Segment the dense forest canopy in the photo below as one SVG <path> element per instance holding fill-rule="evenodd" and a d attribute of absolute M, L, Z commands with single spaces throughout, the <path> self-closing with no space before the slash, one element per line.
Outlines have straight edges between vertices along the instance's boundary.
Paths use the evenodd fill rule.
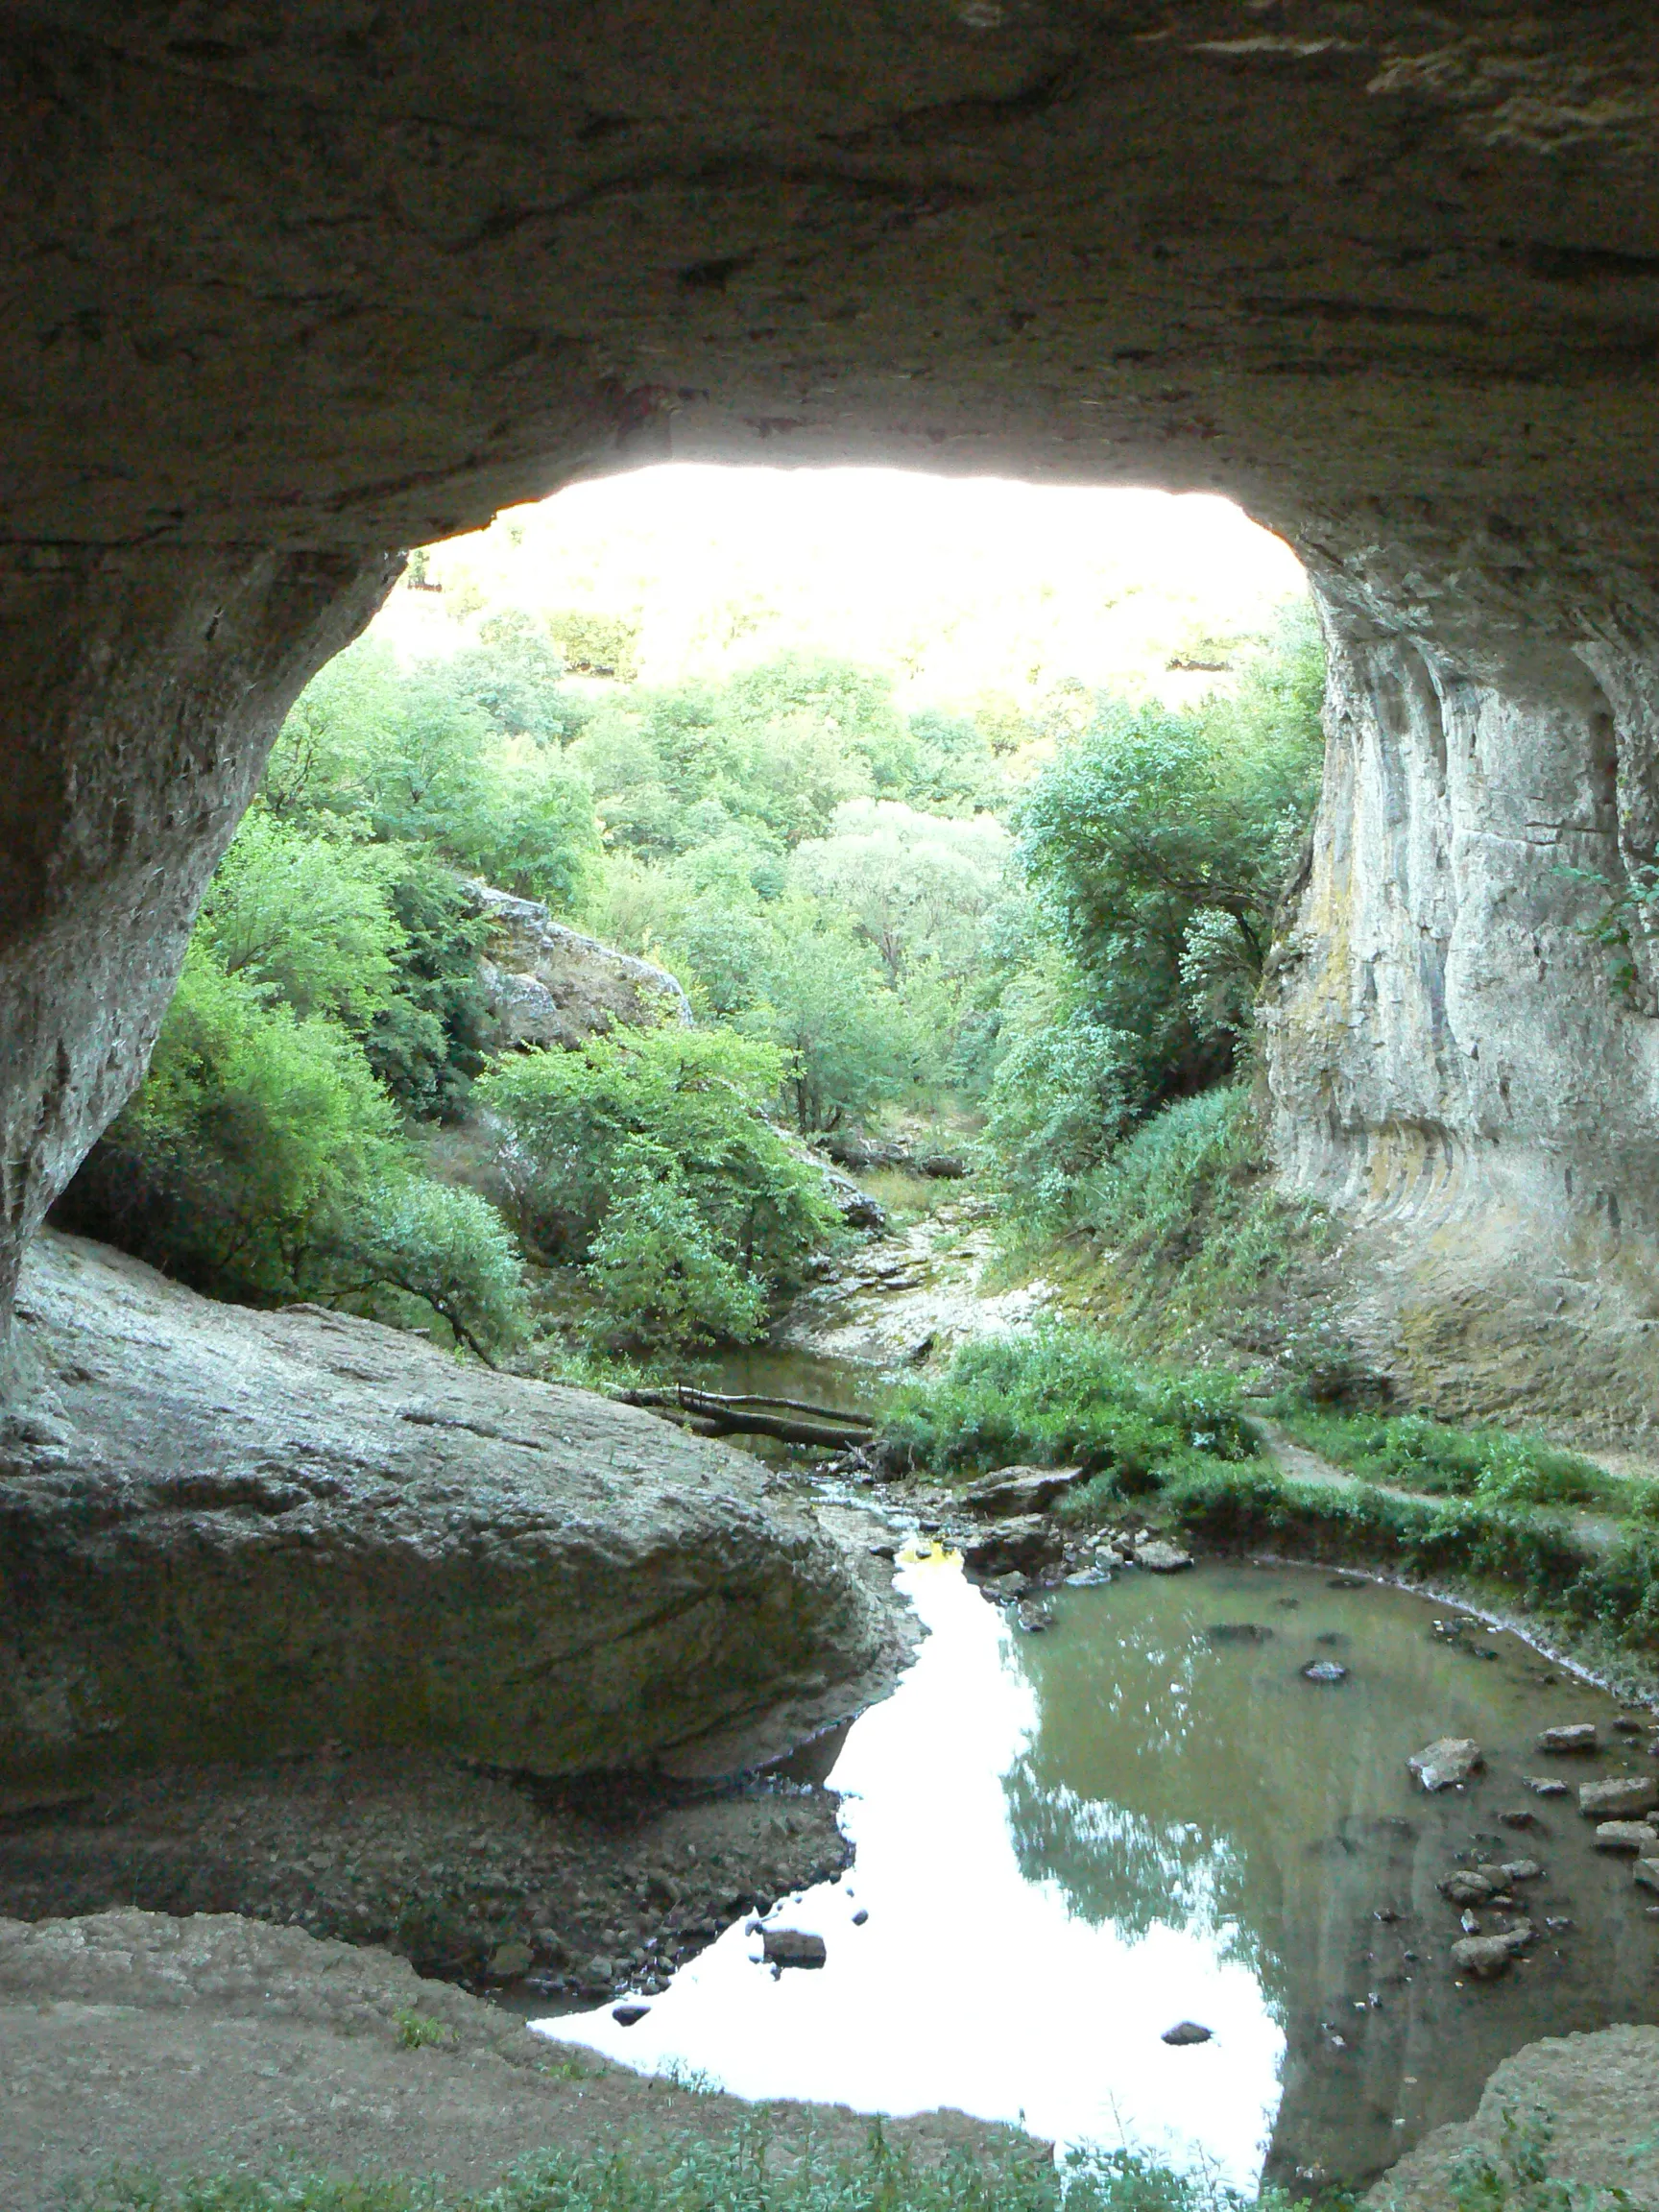
<path fill-rule="evenodd" d="M 606 1345 L 693 1344 L 757 1335 L 775 1295 L 839 1229 L 806 1145 L 901 1108 L 980 1128 L 986 1176 L 1011 1214 L 1057 1226 L 1090 1219 L 1123 1143 L 1168 1103 L 1224 1086 L 1241 1070 L 1276 902 L 1311 811 L 1320 760 L 1321 650 L 1304 602 L 1288 601 L 1263 635 L 1215 645 L 1199 693 L 1183 647 L 1175 699 L 1150 684 L 1106 692 L 1060 676 L 1042 694 L 922 698 L 902 671 L 796 646 L 674 681 L 645 680 L 639 618 L 622 611 L 470 605 L 444 652 L 396 647 L 400 613 L 343 654 L 309 685 L 283 727 L 260 790 L 211 886 L 147 1082 L 88 1160 L 60 1214 L 217 1294 L 261 1302 L 318 1297 L 440 1332 L 497 1358 L 530 1327 L 524 1264 L 574 1273 L 589 1333 Z M 492 1056 L 478 975 L 487 926 L 473 882 L 514 893 L 677 976 L 697 1017 L 693 1031 L 618 1033 L 581 1051 Z M 452 1176 L 430 1132 L 457 1128 L 493 1169 Z"/>

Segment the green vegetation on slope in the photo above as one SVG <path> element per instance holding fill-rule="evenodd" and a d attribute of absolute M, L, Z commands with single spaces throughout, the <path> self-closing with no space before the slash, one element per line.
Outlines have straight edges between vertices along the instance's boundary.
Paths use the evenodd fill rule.
<path fill-rule="evenodd" d="M 476 1190 L 441 1190 L 422 1170 L 421 1124 L 468 1121 L 474 1163 L 480 1105 L 506 1133 L 498 1168 L 514 1229 L 540 1260 L 583 1269 L 594 1346 L 643 1351 L 752 1339 L 833 1223 L 770 1120 L 808 1137 L 876 1121 L 891 1108 L 990 1112 L 987 1143 L 1005 1206 L 1037 1235 L 1074 1230 L 1103 1246 L 1146 1157 L 1182 1150 L 1147 1115 L 1235 1065 L 1277 881 L 1307 808 L 1317 649 L 1295 630 L 1253 659 L 1237 694 L 1180 716 L 1062 688 L 1039 719 L 901 709 L 890 674 L 797 653 L 678 688 L 570 676 L 569 666 L 632 668 L 626 641 L 517 612 L 496 613 L 452 655 L 405 667 L 373 637 L 349 648 L 306 688 L 280 733 L 260 791 L 212 882 L 147 1082 L 88 1159 L 57 1217 L 130 1249 L 209 1293 L 259 1303 L 317 1298 L 421 1327 L 490 1356 L 522 1336 L 529 1323 L 512 1239 Z M 608 941 L 671 966 L 692 998 L 709 1051 L 659 1082 L 655 1046 L 565 1070 L 520 1057 L 487 1070 L 474 877 L 545 902 Z M 1238 1235 L 1247 1170 L 1240 1115 L 1202 1098 L 1182 1140 L 1238 1283 L 1268 1262 L 1271 1237 Z M 682 1124 L 691 1093 L 733 1107 L 723 1149 L 688 1157 Z M 635 1087 L 607 1135 L 599 1090 Z"/>
<path fill-rule="evenodd" d="M 941 1477 L 976 1474 L 1006 1464 L 1081 1465 L 1128 1495 L 1157 1489 L 1177 1471 L 1254 1456 L 1258 1442 L 1241 1419 L 1237 1387 L 1223 1373 L 1175 1378 L 1129 1362 L 1105 1339 L 1081 1328 L 1054 1325 L 1025 1334 L 984 1338 L 962 1346 L 939 1380 L 908 1385 L 894 1398 L 883 1419 L 882 1437 L 889 1451 Z"/>
<path fill-rule="evenodd" d="M 1320 768 L 1323 658 L 1315 633 L 1294 625 L 1250 668 L 1237 697 L 1184 715 L 1106 699 L 1023 796 L 1016 817 L 1026 903 L 1001 1001 L 1005 1044 L 991 1088 L 989 1135 L 1010 1205 L 1060 1222 L 1086 1218 L 1091 1180 L 1119 1142 L 1158 1106 L 1222 1083 L 1241 1062 L 1279 898 L 1312 814 Z"/>

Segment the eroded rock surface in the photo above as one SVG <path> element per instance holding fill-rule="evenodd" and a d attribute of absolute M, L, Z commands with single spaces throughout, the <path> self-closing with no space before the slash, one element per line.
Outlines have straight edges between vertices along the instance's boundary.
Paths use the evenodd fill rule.
<path fill-rule="evenodd" d="M 1552 2176 L 1589 2188 L 1626 2189 L 1637 2205 L 1659 2201 L 1659 2143 L 1655 2139 L 1652 2115 L 1659 2106 L 1659 2028 L 1620 2025 L 1599 2032 L 1552 2037 L 1528 2044 L 1494 2071 L 1473 2119 L 1436 2129 L 1390 2170 L 1365 2200 L 1377 2212 L 1454 2212 L 1450 2169 L 1464 2154 L 1503 2159 L 1504 2112 L 1547 2114 L 1552 2129 L 1547 2167 Z"/>
<path fill-rule="evenodd" d="M 480 983 L 491 1028 L 488 1043 L 493 1051 L 519 1047 L 573 1047 L 614 1027 L 653 1027 L 669 1021 L 690 1025 L 693 1014 L 681 984 L 664 970 L 608 946 L 554 920 L 544 905 L 476 882 L 468 887 L 489 928 L 488 950 L 480 965 Z"/>
<path fill-rule="evenodd" d="M 764 1502 L 757 1462 L 589 1394 L 472 1370 L 407 1334 L 310 1308 L 271 1314 L 216 1305 L 169 1285 L 149 1268 L 81 1240 L 47 1234 L 29 1258 L 18 1311 L 36 1388 L 0 1435 L 0 1780 L 42 1790 L 166 1761 L 267 1755 L 285 1746 L 421 1744 L 545 1774 L 656 1762 L 727 1772 L 858 1702 L 858 1684 L 889 1656 L 893 1631 L 841 1548 L 811 1523 Z"/>

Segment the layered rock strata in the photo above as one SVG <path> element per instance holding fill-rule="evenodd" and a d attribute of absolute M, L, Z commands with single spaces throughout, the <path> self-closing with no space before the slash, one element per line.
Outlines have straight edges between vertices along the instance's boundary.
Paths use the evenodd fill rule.
<path fill-rule="evenodd" d="M 1275 1149 L 1286 1181 L 1361 1228 L 1355 1327 L 1411 1397 L 1463 1412 L 1504 1408 L 1627 1426 L 1649 1420 L 1659 1354 L 1659 983 L 1648 895 L 1659 847 L 1654 664 L 1618 640 L 1620 609 L 1583 609 L 1576 632 L 1552 609 L 1474 637 L 1468 610 L 1446 644 L 1412 636 L 1329 586 L 1329 749 L 1317 835 L 1264 1001 Z"/>
<path fill-rule="evenodd" d="M 893 1632 L 837 1543 L 762 1497 L 758 1463 L 593 1395 L 472 1370 L 397 1332 L 312 1309 L 267 1315 L 210 1304 L 103 1248 L 46 1233 L 25 1267 L 17 1318 L 35 1386 L 0 1438 L 0 1786 L 15 1798 L 164 1762 L 255 1757 L 325 1744 L 418 1745 L 548 1776 L 628 1765 L 728 1772 L 850 1710 L 896 1649 Z"/>

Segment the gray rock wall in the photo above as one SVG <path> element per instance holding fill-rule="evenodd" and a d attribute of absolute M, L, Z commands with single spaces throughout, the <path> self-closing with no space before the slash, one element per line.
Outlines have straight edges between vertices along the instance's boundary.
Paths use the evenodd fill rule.
<path fill-rule="evenodd" d="M 24 1245 L 89 1146 L 139 1081 L 175 983 L 200 898 L 249 798 L 288 704 L 311 673 L 362 628 L 401 565 L 384 553 L 302 554 L 220 549 L 0 546 L 0 695 L 7 731 L 0 814 L 0 1316 L 9 1305 Z"/>
<path fill-rule="evenodd" d="M 1659 1378 L 1659 1030 L 1651 957 L 1638 923 L 1631 991 L 1616 993 L 1595 925 L 1655 850 L 1653 661 L 1624 646 L 1538 630 L 1484 645 L 1405 635 L 1349 598 L 1327 608 L 1331 657 L 1326 780 L 1309 875 L 1271 975 L 1264 1008 L 1275 1149 L 1289 1187 L 1318 1196 L 1358 1228 L 1358 1328 L 1410 1393 L 1461 1410 L 1506 1407 L 1620 1421 L 1646 1419 Z"/>
<path fill-rule="evenodd" d="M 683 987 L 665 970 L 603 944 L 553 919 L 544 905 L 476 882 L 469 887 L 489 926 L 488 950 L 480 967 L 480 980 L 491 1024 L 490 1046 L 496 1051 L 517 1047 L 572 1047 L 615 1026 L 653 1027 L 666 1021 L 690 1025 L 693 1015 Z"/>

